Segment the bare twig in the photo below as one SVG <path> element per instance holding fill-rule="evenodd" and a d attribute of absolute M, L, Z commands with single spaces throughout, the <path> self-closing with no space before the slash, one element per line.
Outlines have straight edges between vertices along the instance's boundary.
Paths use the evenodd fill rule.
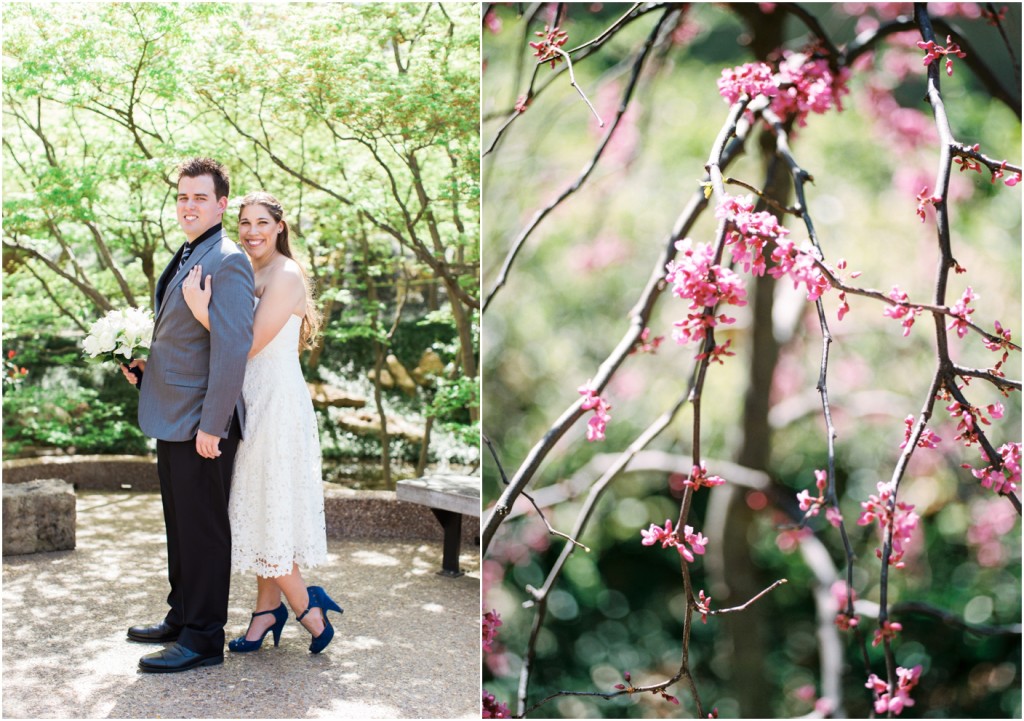
<path fill-rule="evenodd" d="M 595 168 L 608 145 L 628 107 L 638 82 L 640 73 L 659 30 L 667 17 L 667 13 L 661 16 L 635 60 L 630 80 L 624 92 L 615 117 L 591 158 L 576 179 L 550 203 L 536 213 L 528 224 L 513 241 L 494 284 L 483 302 L 481 313 L 485 313 L 496 293 L 505 285 L 512 266 L 525 242 L 545 217 L 582 186 Z"/>

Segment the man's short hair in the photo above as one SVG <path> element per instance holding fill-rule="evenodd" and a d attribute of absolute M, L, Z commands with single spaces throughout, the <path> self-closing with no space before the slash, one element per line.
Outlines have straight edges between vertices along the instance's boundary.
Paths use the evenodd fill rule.
<path fill-rule="evenodd" d="M 219 162 L 207 157 L 195 157 L 183 161 L 178 167 L 178 182 L 183 176 L 192 178 L 209 175 L 213 178 L 216 198 L 228 197 L 230 190 L 230 182 L 228 170 Z"/>

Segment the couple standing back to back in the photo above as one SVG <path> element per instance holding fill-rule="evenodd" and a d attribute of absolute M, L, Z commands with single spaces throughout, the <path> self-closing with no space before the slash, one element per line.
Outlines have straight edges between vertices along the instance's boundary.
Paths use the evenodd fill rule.
<path fill-rule="evenodd" d="M 308 345 L 320 324 L 304 272 L 292 257 L 282 206 L 273 196 L 261 191 L 244 197 L 239 208 L 239 239 L 245 253 L 225 235 L 221 224 L 231 188 L 226 168 L 210 158 L 192 158 L 178 166 L 177 219 L 187 238 L 156 284 L 154 331 L 148 359 L 132 361 L 141 381 L 122 365 L 127 380 L 140 385 L 139 422 L 144 434 L 157 439 L 158 468 L 168 544 L 169 612 L 160 623 L 130 627 L 127 638 L 137 642 L 172 644 L 139 660 L 144 672 L 173 672 L 222 663 L 231 570 L 256 573 L 257 603 L 246 633 L 228 644 L 232 652 L 256 651 L 269 631 L 276 645 L 289 614 L 281 600 L 282 592 L 299 621 L 312 635 L 310 651 L 320 653 L 335 633 L 325 612 L 342 610 L 319 586 L 306 587 L 299 568 L 322 564 L 327 556 L 319 444 L 315 417 L 298 361 L 299 344 Z"/>

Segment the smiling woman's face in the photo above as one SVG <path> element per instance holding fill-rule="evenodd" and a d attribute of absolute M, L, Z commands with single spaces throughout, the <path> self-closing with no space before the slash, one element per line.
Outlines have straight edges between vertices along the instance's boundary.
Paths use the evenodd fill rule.
<path fill-rule="evenodd" d="M 246 253 L 255 261 L 267 258 L 276 251 L 276 242 L 278 235 L 283 229 L 283 223 L 274 219 L 269 210 L 265 206 L 258 204 L 244 206 L 240 214 L 239 223 L 239 239 Z"/>

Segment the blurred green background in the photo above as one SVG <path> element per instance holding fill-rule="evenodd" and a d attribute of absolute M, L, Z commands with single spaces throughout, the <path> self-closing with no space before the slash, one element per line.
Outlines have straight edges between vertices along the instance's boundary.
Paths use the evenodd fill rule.
<path fill-rule="evenodd" d="M 483 426 L 510 476 L 619 340 L 675 219 L 694 192 L 728 108 L 715 87 L 722 69 L 754 60 L 751 47 L 774 26 L 792 50 L 804 47 L 807 27 L 777 7 L 693 4 L 657 43 L 626 116 L 587 183 L 538 226 L 485 315 L 482 340 L 484 383 Z M 916 33 L 887 41 L 855 67 L 843 111 L 811 116 L 791 140 L 796 159 L 814 176 L 806 197 L 827 259 L 863 273 L 854 283 L 886 292 L 897 283 L 914 301 L 931 301 L 937 255 L 933 214 L 922 224 L 914 195 L 934 184 L 938 153 Z M 539 635 L 529 703 L 560 690 L 609 692 L 628 670 L 637 685 L 664 680 L 679 668 L 684 599 L 676 554 L 640 545 L 640 529 L 678 515 L 679 480 L 666 473 L 634 473 L 614 481 L 580 540 L 594 550 L 573 554 L 551 596 L 548 617 Z M 765 505 L 765 497 L 739 489 L 710 510 L 708 491 L 697 494 L 690 520 L 711 539 L 708 555 L 691 566 L 695 588 L 708 589 L 715 608 L 735 605 L 780 577 L 790 581 L 744 612 L 695 624 L 689 653 L 703 703 L 723 717 L 806 715 L 821 692 L 813 577 L 782 514 Z M 1021 523 L 1010 503 L 981 488 L 961 463 L 979 464 L 977 450 L 964 450 L 940 404 L 931 427 L 944 439 L 938 450 L 916 452 L 899 493 L 922 517 L 905 569 L 890 575 L 890 603 L 923 601 L 977 625 L 1021 623 Z M 878 598 L 877 532 L 855 525 L 861 502 L 892 474 L 907 415 L 919 413 L 934 369 L 932 319 L 922 316 L 907 339 L 877 301 L 850 297 L 851 312 L 839 323 L 835 292 L 824 297 L 832 344 L 828 386 L 838 435 L 836 466 L 842 511 L 857 555 L 854 585 L 867 610 Z M 490 290 L 512 241 L 532 216 L 573 182 L 594 154 L 603 132 L 564 73 L 532 101 L 483 162 L 484 293 Z M 894 646 L 898 664 L 925 668 L 905 717 L 1021 717 L 1021 632 L 981 637 L 923 615 L 902 614 L 903 631 Z M 776 285 L 772 324 L 780 353 L 769 390 L 768 472 L 785 499 L 814 486 L 814 468 L 826 468 L 827 450 L 817 382 L 822 340 L 812 305 L 785 282 Z M 990 330 L 997 319 L 1019 338 L 1021 325 L 1021 190 L 955 167 L 950 189 L 953 253 L 968 273 L 950 277 L 950 304 L 970 285 L 979 296 L 973 321 Z M 559 441 L 528 490 L 559 486 L 602 454 L 617 454 L 686 390 L 696 351 L 671 341 L 672 323 L 685 315 L 684 304 L 666 293 L 659 301 L 649 327 L 667 340 L 656 353 L 630 356 L 603 393 L 613 407 L 605 442 L 586 442 L 586 416 Z M 484 656 L 484 687 L 514 710 L 519 671 L 533 617 L 526 586 L 539 587 L 564 545 L 520 499 L 514 516 L 500 526 L 484 565 L 484 610 L 497 609 L 503 621 L 495 651 Z M 554 5 L 544 5 L 526 24 L 526 5 L 484 8 L 483 145 L 488 148 L 527 86 L 535 61 L 527 42 L 553 20 Z M 752 357 L 749 307 L 717 339 L 731 338 L 736 356 L 710 369 L 704 393 L 702 445 L 706 458 L 733 460 L 744 457 L 743 402 Z M 1020 163 L 1021 121 L 1009 107 L 993 99 L 959 58 L 952 78 L 942 75 L 942 91 L 955 137 L 994 157 Z M 613 117 L 637 52 L 662 13 L 659 8 L 623 27 L 602 49 L 574 65 L 577 81 L 606 121 Z M 541 717 L 669 717 L 694 713 L 683 684 L 670 688 L 683 709 L 650 694 L 611 700 L 564 696 L 531 713 Z M 968 3 L 947 17 L 1018 100 L 1019 82 L 999 33 Z M 806 5 L 839 46 L 892 10 L 878 5 Z M 566 50 L 596 37 L 630 8 L 626 4 L 569 4 Z M 843 712 L 858 718 L 871 714 L 859 646 L 844 632 Z M 965 392 L 979 406 L 1002 400 L 1007 412 L 989 431 L 994 445 L 1020 440 L 1020 400 L 976 381 Z M 692 415 L 687 407 L 650 448 L 676 455 L 688 469 Z M 990 367 L 994 358 L 976 335 L 951 340 L 952 357 L 965 366 Z M 764 174 L 755 132 L 743 157 L 725 172 L 761 188 Z M 819 518 L 809 524 L 843 578 L 845 557 L 836 531 Z M 544 511 L 554 528 L 568 532 L 579 512 L 585 491 Z M 502 491 L 496 465 L 485 460 L 485 510 Z M 1020 59 L 1020 6 L 1010 6 L 1003 23 Z M 698 243 L 713 240 L 714 216 L 706 211 L 689 235 Z M 868 644 L 872 672 L 884 674 L 882 653 Z M 786 222 L 799 246 L 807 231 L 791 217 Z M 879 95 L 897 102 L 905 133 Z M 1015 353 L 1004 370 L 1020 379 L 1020 355 Z M 860 623 L 870 639 L 876 621 L 864 614 Z M 552 72 L 545 64 L 537 75 L 539 88 Z"/>

